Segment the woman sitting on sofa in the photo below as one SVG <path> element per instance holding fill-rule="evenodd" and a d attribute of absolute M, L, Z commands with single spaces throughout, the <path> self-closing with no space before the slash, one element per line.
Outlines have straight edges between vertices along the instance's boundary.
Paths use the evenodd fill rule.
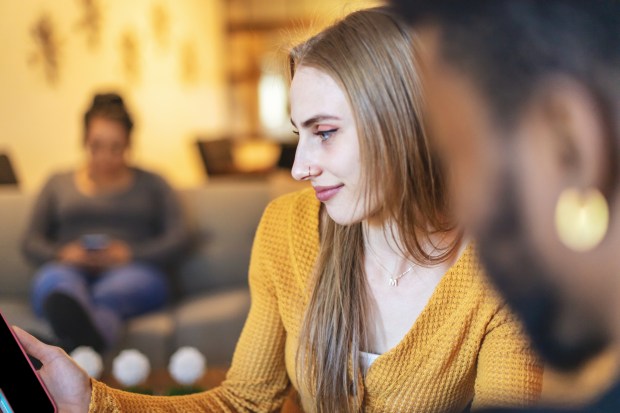
<path fill-rule="evenodd" d="M 291 385 L 298 391 L 305 412 L 463 412 L 470 406 L 528 404 L 538 399 L 541 383 L 541 368 L 512 316 L 482 275 L 473 246 L 464 241 L 451 219 L 444 193 L 444 181 L 430 150 L 422 119 L 423 102 L 410 31 L 388 9 L 358 11 L 294 49 L 291 55 L 291 119 L 300 138 L 292 173 L 296 179 L 308 181 L 314 187 L 282 197 L 269 204 L 256 233 L 249 275 L 252 305 L 226 380 L 217 388 L 201 394 L 171 398 L 142 396 L 115 390 L 89 378 L 57 350 L 19 331 L 27 350 L 43 361 L 42 375 L 59 404 L 79 406 L 81 411 L 148 411 L 271 412 L 279 410 Z"/>
<path fill-rule="evenodd" d="M 187 237 L 180 206 L 171 188 L 160 176 L 132 166 L 127 162 L 133 123 L 121 97 L 116 94 L 97 94 L 84 117 L 84 145 L 87 161 L 77 170 L 54 174 L 44 186 L 35 205 L 31 221 L 23 243 L 23 251 L 29 260 L 40 267 L 33 282 L 32 300 L 35 312 L 48 320 L 62 347 L 69 350 L 81 345 L 90 346 L 101 352 L 116 343 L 123 320 L 162 307 L 167 300 L 168 288 L 164 270 L 183 249 Z"/>

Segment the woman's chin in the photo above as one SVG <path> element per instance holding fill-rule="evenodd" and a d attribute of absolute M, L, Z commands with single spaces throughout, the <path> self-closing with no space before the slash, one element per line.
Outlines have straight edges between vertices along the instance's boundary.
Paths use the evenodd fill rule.
<path fill-rule="evenodd" d="M 125 170 L 126 167 L 124 165 L 120 166 L 92 166 L 91 169 L 91 173 L 95 174 L 99 176 L 116 176 L 120 173 Z"/>
<path fill-rule="evenodd" d="M 363 217 L 353 214 L 349 211 L 335 210 L 335 208 L 330 209 L 329 207 L 326 207 L 326 210 L 329 216 L 333 221 L 339 225 L 343 226 L 347 226 L 361 222 L 363 219 Z"/>

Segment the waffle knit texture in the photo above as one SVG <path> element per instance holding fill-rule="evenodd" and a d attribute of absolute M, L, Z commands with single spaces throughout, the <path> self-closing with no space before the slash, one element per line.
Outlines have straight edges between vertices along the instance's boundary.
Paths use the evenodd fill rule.
<path fill-rule="evenodd" d="M 420 316 L 399 344 L 376 359 L 364 379 L 364 412 L 461 412 L 473 400 L 473 408 L 493 405 L 527 405 L 536 401 L 541 391 L 542 367 L 522 335 L 520 326 L 487 282 L 479 268 L 473 246 L 468 246 L 458 260 L 443 277 Z M 312 190 L 304 190 L 278 198 L 267 207 L 256 234 L 249 271 L 249 281 L 252 299 L 251 309 L 237 346 L 226 380 L 217 388 L 195 395 L 171 397 L 137 395 L 110 388 L 93 379 L 90 412 L 273 412 L 280 408 L 292 385 L 296 387 L 295 363 L 301 323 L 308 302 L 310 277 L 319 249 L 318 221 L 320 205 Z"/>

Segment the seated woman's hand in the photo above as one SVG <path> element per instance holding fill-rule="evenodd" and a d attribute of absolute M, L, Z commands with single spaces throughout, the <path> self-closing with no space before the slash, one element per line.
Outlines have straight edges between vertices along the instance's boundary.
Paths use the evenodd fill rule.
<path fill-rule="evenodd" d="M 95 266 L 95 263 L 93 259 L 92 254 L 83 247 L 81 243 L 76 241 L 77 242 L 72 242 L 65 245 L 59 250 L 58 254 L 58 258 L 61 262 L 80 267 L 86 267 L 86 268 Z"/>
<path fill-rule="evenodd" d="M 100 268 L 107 268 L 125 264 L 131 261 L 133 255 L 131 249 L 127 243 L 119 240 L 112 240 L 105 249 L 93 253 L 95 261 Z"/>
<path fill-rule="evenodd" d="M 55 402 L 60 413 L 88 412 L 91 396 L 91 385 L 89 376 L 60 348 L 44 344 L 18 327 L 14 327 L 14 331 L 27 353 L 41 361 L 42 365 L 39 374 Z"/>
<path fill-rule="evenodd" d="M 132 252 L 130 247 L 125 242 L 118 240 L 112 240 L 106 247 L 100 250 L 88 250 L 83 247 L 82 243 L 78 242 L 74 242 L 67 244 L 61 248 L 58 254 L 58 258 L 61 262 L 96 271 L 103 270 L 108 268 L 125 264 L 132 260 Z"/>

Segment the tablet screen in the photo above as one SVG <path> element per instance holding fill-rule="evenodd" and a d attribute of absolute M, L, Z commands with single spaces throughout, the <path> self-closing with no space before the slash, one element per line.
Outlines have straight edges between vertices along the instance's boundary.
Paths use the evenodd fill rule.
<path fill-rule="evenodd" d="M 0 413 L 11 413 L 32 412 L 51 413 L 56 412 L 55 406 L 43 384 L 4 318 L 0 313 L 0 364 L 3 368 L 0 368 Z"/>

